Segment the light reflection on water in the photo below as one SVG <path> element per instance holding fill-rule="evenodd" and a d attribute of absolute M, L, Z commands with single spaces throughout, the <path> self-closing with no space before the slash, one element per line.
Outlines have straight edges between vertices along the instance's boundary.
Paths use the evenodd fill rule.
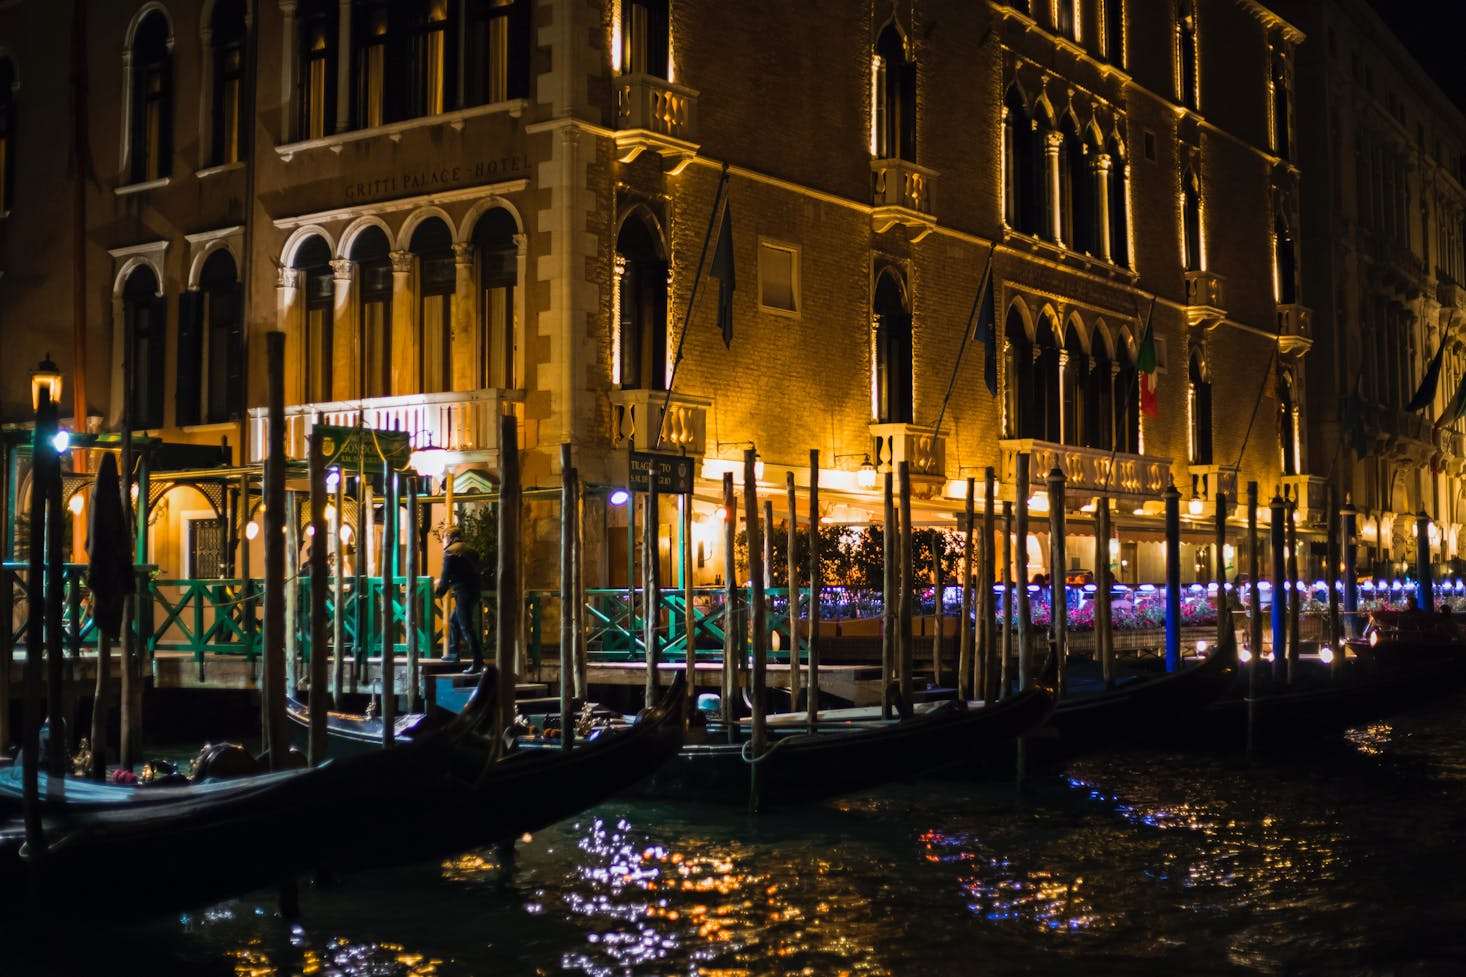
<path fill-rule="evenodd" d="M 227 974 L 236 977 L 550 977 L 755 977 L 920 977 L 977 972 L 987 975 L 1170 972 L 1201 975 L 1459 975 L 1466 955 L 1466 901 L 1455 881 L 1466 869 L 1466 711 L 1461 701 L 1425 716 L 1354 731 L 1340 743 L 1253 765 L 1238 758 L 1137 752 L 1081 758 L 1017 791 L 1012 785 L 927 781 L 754 819 L 735 811 L 628 802 L 610 804 L 541 832 L 513 853 L 488 848 L 431 865 L 351 877 L 335 889 L 302 888 L 303 924 L 291 930 L 277 919 L 273 893 L 263 893 L 139 930 L 118 952 L 153 974 Z M 26 976 L 105 972 L 94 966 L 4 966 L 0 973 Z"/>

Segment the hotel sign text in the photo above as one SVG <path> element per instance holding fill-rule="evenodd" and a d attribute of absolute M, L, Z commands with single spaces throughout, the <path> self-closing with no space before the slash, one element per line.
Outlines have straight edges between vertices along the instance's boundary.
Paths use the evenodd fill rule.
<path fill-rule="evenodd" d="M 528 157 L 521 154 L 513 154 L 496 159 L 482 160 L 469 164 L 429 167 L 385 174 L 374 178 L 354 181 L 344 184 L 345 200 L 356 202 L 385 197 L 424 192 L 482 182 L 524 177 L 529 171 Z"/>

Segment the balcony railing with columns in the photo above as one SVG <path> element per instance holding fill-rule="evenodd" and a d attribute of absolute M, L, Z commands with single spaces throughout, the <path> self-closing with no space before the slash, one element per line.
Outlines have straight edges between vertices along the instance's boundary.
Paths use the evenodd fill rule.
<path fill-rule="evenodd" d="M 485 460 L 493 461 L 499 449 L 499 417 L 523 397 L 516 391 L 488 389 L 473 391 L 455 391 L 286 406 L 285 411 L 285 437 L 287 457 L 298 460 L 307 458 L 308 435 L 314 424 L 353 426 L 359 415 L 363 426 L 379 430 L 407 431 L 413 449 L 431 446 L 461 453 L 484 453 Z M 260 462 L 265 456 L 268 423 L 265 408 L 250 408 L 250 462 Z"/>
<path fill-rule="evenodd" d="M 1279 350 L 1284 353 L 1305 352 L 1312 346 L 1312 310 L 1296 303 L 1277 306 L 1277 322 Z"/>
<path fill-rule="evenodd" d="M 616 96 L 616 143 L 622 162 L 631 162 L 642 152 L 649 150 L 673 161 L 672 173 L 680 172 L 697 153 L 697 117 L 698 91 L 644 73 L 620 76 Z"/>
<path fill-rule="evenodd" d="M 1029 439 L 1000 440 L 1002 482 L 1011 484 L 1015 475 L 1015 458 L 1019 452 L 1030 454 L 1030 485 L 1043 488 L 1050 471 L 1056 467 L 1063 471 L 1067 479 L 1066 490 L 1069 494 L 1104 494 L 1157 500 L 1172 481 L 1170 459 L 1065 445 Z"/>
<path fill-rule="evenodd" d="M 638 450 L 661 450 L 701 456 L 706 452 L 706 418 L 709 399 L 674 393 L 669 399 L 666 391 L 642 389 L 611 390 L 612 416 L 612 443 L 621 447 L 630 439 Z"/>
<path fill-rule="evenodd" d="M 872 200 L 873 208 L 872 219 L 874 229 L 878 234 L 897 224 L 904 224 L 917 230 L 916 240 L 936 227 L 935 209 L 936 171 L 902 159 L 878 159 L 871 162 L 873 191 Z"/>
<path fill-rule="evenodd" d="M 878 471 L 894 471 L 901 461 L 908 461 L 910 473 L 916 477 L 928 477 L 945 480 L 946 475 L 945 454 L 946 438 L 938 436 L 933 428 L 897 423 L 874 423 L 868 426 L 873 440 L 871 457 Z"/>
<path fill-rule="evenodd" d="M 1217 493 L 1226 493 L 1230 509 L 1236 505 L 1237 499 L 1239 469 L 1233 466 L 1211 465 L 1190 465 L 1187 470 L 1190 477 L 1192 496 L 1213 504 Z"/>
<path fill-rule="evenodd" d="M 1326 525 L 1328 515 L 1325 504 L 1326 494 L 1326 481 L 1321 477 L 1309 475 L 1286 475 L 1281 477 L 1284 497 L 1296 500 L 1300 522 L 1316 526 Z"/>
<path fill-rule="evenodd" d="M 1216 273 L 1206 270 L 1185 271 L 1187 306 L 1187 318 L 1190 325 L 1204 325 L 1212 329 L 1225 318 L 1224 279 Z"/>

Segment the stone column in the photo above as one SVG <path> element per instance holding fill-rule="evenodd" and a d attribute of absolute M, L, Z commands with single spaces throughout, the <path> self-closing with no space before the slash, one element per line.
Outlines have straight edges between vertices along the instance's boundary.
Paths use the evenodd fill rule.
<path fill-rule="evenodd" d="M 409 251 L 393 251 L 390 255 L 393 277 L 390 342 L 391 368 L 391 395 L 413 394 L 419 390 L 418 352 L 415 334 L 416 312 L 416 298 L 412 285 L 414 255 Z"/>
<path fill-rule="evenodd" d="M 333 364 L 331 398 L 339 401 L 360 397 L 360 331 L 356 326 L 353 303 L 352 286 L 357 264 L 349 259 L 336 259 L 331 262 L 334 277 L 332 351 Z"/>
<path fill-rule="evenodd" d="M 474 327 L 478 319 L 474 270 L 475 249 L 472 243 L 460 242 L 453 245 L 455 264 L 455 290 L 452 298 L 451 317 L 451 375 L 454 389 L 461 391 L 474 390 L 486 385 L 479 381 L 487 353 L 480 341 L 482 331 Z"/>
<path fill-rule="evenodd" d="M 1063 139 L 1062 134 L 1056 131 L 1046 131 L 1045 136 L 1045 169 L 1047 177 L 1049 200 L 1048 212 L 1050 239 L 1056 242 L 1064 243 L 1062 239 L 1062 216 L 1060 207 L 1061 195 L 1061 176 L 1059 164 L 1059 157 Z"/>
<path fill-rule="evenodd" d="M 277 273 L 277 316 L 275 329 L 286 335 L 286 373 L 284 379 L 285 403 L 298 402 L 303 378 L 300 372 L 300 365 L 305 361 L 300 324 L 300 296 L 302 277 L 300 270 L 289 267 L 281 267 Z"/>
<path fill-rule="evenodd" d="M 1067 429 L 1068 373 L 1069 351 L 1061 346 L 1059 354 L 1058 384 L 1059 400 L 1059 444 L 1076 443 L 1069 440 L 1074 434 Z M 1062 335 L 1059 339 L 1062 343 Z"/>
<path fill-rule="evenodd" d="M 1098 153 L 1093 157 L 1091 165 L 1097 198 L 1097 255 L 1107 262 L 1112 261 L 1111 240 L 1112 229 L 1110 225 L 1109 198 L 1112 163 L 1111 157 L 1105 153 Z"/>

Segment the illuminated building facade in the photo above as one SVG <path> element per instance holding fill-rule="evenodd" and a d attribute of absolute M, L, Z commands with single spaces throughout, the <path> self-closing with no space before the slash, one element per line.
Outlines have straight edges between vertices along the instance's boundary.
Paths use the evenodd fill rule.
<path fill-rule="evenodd" d="M 1299 53 L 1297 68 L 1301 166 L 1308 175 L 1304 200 L 1303 298 L 1315 311 L 1321 349 L 1308 359 L 1313 435 L 1309 463 L 1350 495 L 1359 513 L 1360 563 L 1397 576 L 1416 559 L 1416 514 L 1427 512 L 1434 559 L 1460 559 L 1466 510 L 1466 421 L 1444 417 L 1463 376 L 1466 323 L 1466 252 L 1462 246 L 1466 222 L 1466 120 L 1364 2 L 1280 2 L 1276 6 L 1309 33 L 1310 41 Z M 1434 398 L 1422 411 L 1407 409 L 1442 343 L 1445 348 Z"/>
<path fill-rule="evenodd" d="M 1035 0 L 1013 3 L 925 0 L 744 5 L 688 0 L 178 0 L 93 6 L 86 29 L 87 121 L 95 179 L 86 185 L 86 406 L 98 426 L 115 430 L 124 415 L 171 440 L 230 444 L 239 464 L 262 456 L 265 332 L 285 332 L 288 445 L 301 458 L 312 419 L 400 428 L 459 474 L 495 472 L 499 414 L 519 415 L 527 483 L 556 485 L 562 441 L 592 489 L 625 483 L 628 447 L 693 456 L 697 542 L 722 546 L 712 522 L 722 475 L 756 444 L 771 493 L 791 470 L 803 495 L 810 449 L 819 449 L 826 518 L 855 524 L 879 518 L 880 500 L 864 472 L 911 462 L 917 520 L 951 525 L 966 479 L 996 468 L 1003 498 L 1035 492 L 1052 466 L 1067 471 L 1072 510 L 1103 494 L 1117 501 L 1126 578 L 1160 579 L 1161 492 L 1180 488 L 1189 542 L 1208 542 L 1214 493 L 1234 499 L 1249 479 L 1298 497 L 1305 532 L 1324 518 L 1304 411 L 1311 323 L 1298 288 L 1300 181 L 1294 158 L 1293 64 L 1303 35 L 1253 0 Z M 78 370 L 69 324 L 73 283 L 66 139 L 14 118 L 67 118 L 70 41 L 26 0 L 0 8 L 0 79 L 11 77 L 0 119 L 8 213 L 0 230 L 0 315 L 11 350 L 33 362 L 47 348 L 70 375 Z M 588 498 L 588 584 L 624 582 L 625 512 Z M 723 174 L 736 278 L 729 349 L 716 323 L 719 283 L 707 277 Z M 991 261 L 997 394 L 984 385 L 985 343 L 962 341 Z M 177 524 L 155 537 L 155 563 L 183 560 L 188 534 Z M 555 532 L 550 511 L 536 513 L 528 538 L 550 554 Z M 530 559 L 528 586 L 554 586 L 554 560 Z M 1033 453 L 1034 485 L 1014 486 L 1013 457 Z M 25 391 L 8 377 L 4 408 L 18 419 Z M 1199 546 L 1183 563 L 1185 578 L 1211 573 Z M 1075 514 L 1071 551 L 1084 554 L 1087 518 Z M 710 556 L 694 579 L 711 584 L 723 562 Z M 135 383 L 122 384 L 122 352 L 129 349 Z"/>

